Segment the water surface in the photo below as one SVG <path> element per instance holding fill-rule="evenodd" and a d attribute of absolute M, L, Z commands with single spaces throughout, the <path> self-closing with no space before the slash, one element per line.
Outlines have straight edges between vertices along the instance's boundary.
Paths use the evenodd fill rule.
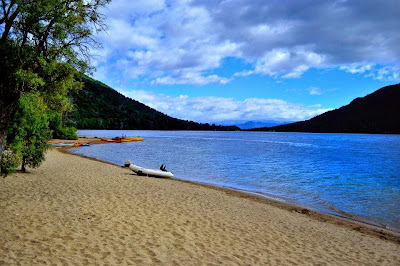
<path fill-rule="evenodd" d="M 125 134 L 129 136 L 140 136 L 145 138 L 143 142 L 116 143 L 75 148 L 73 152 L 122 165 L 128 159 L 140 166 L 158 169 L 163 162 L 178 178 L 248 191 L 263 195 L 274 195 L 317 210 L 362 220 L 381 225 L 386 225 L 397 230 L 400 230 L 400 135 L 394 135 L 290 133 L 256 132 L 217 132 L 185 131 L 129 131 L 79 130 L 78 135 L 82 136 L 113 137 Z"/>

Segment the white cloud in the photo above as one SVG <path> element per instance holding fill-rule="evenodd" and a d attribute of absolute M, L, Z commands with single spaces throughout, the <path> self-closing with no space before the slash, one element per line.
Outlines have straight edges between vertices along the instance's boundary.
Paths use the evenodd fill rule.
<path fill-rule="evenodd" d="M 322 95 L 322 92 L 320 88 L 316 87 L 313 87 L 309 89 L 309 94 L 312 95 Z"/>
<path fill-rule="evenodd" d="M 400 66 L 387 66 L 385 67 L 379 68 L 374 72 L 369 73 L 367 76 L 373 77 L 373 78 L 378 80 L 393 81 L 399 81 Z"/>
<path fill-rule="evenodd" d="M 305 120 L 320 114 L 329 110 L 321 107 L 321 105 L 308 106 L 300 104 L 292 103 L 277 99 L 248 98 L 242 101 L 236 100 L 232 98 L 216 97 L 190 97 L 186 95 L 182 95 L 175 97 L 155 93 L 142 90 L 129 91 L 120 89 L 119 91 L 128 97 L 132 98 L 173 117 L 200 122 L 216 123 L 229 120 L 244 121 L 257 120 L 296 121 Z"/>
<path fill-rule="evenodd" d="M 312 67 L 321 67 L 325 59 L 323 55 L 319 55 L 313 52 L 309 52 L 303 48 L 296 47 L 292 51 L 285 49 L 275 49 L 266 53 L 263 57 L 258 59 L 255 65 L 255 69 L 251 71 L 245 71 L 236 73 L 233 75 L 234 77 L 241 76 L 246 76 L 256 74 L 275 76 L 279 76 L 283 78 L 297 78 L 301 76 L 307 70 Z"/>
<path fill-rule="evenodd" d="M 217 75 L 212 75 L 204 76 L 197 72 L 188 72 L 184 73 L 179 73 L 175 77 L 169 76 L 157 78 L 151 81 L 150 85 L 154 86 L 161 85 L 184 84 L 205 85 L 211 83 L 227 84 L 227 83 L 231 80 L 226 78 L 220 77 Z"/>
<path fill-rule="evenodd" d="M 359 63 L 361 64 L 354 64 L 342 66 L 340 66 L 340 69 L 352 74 L 361 74 L 367 77 L 370 77 L 377 80 L 386 81 L 398 81 L 399 79 L 400 67 L 400 63 L 398 66 L 397 64 L 388 66 L 382 66 L 375 64 L 365 64 Z"/>
<path fill-rule="evenodd" d="M 268 75 L 281 78 L 297 78 L 311 68 L 337 67 L 342 70 L 354 74 L 365 74 L 377 79 L 385 79 L 394 80 L 399 78 L 400 54 L 400 21 L 398 17 L 400 6 L 397 0 L 378 1 L 374 0 L 336 1 L 314 1 L 308 0 L 287 2 L 256 0 L 252 1 L 242 0 L 219 1 L 197 0 L 139 0 L 135 1 L 121 0 L 113 0 L 104 12 L 108 19 L 109 33 L 98 36 L 106 51 L 95 65 L 100 68 L 106 68 L 109 79 L 127 80 L 140 79 L 153 84 L 191 84 L 204 85 L 210 83 L 222 83 L 238 76 L 255 75 Z M 232 76 L 213 78 L 212 71 L 220 67 L 222 60 L 227 57 L 236 57 L 253 63 L 254 69 L 236 73 Z M 197 78 L 192 80 L 183 78 L 189 73 Z M 372 71 L 375 65 L 381 65 L 380 70 Z M 181 78 L 175 77 L 177 73 L 183 73 Z M 123 70 L 119 62 L 124 62 L 123 67 L 129 70 Z"/>
<path fill-rule="evenodd" d="M 340 66 L 340 69 L 353 74 L 360 73 L 364 73 L 371 70 L 373 66 L 373 64 L 366 64 L 362 65 L 358 64 L 352 64 L 350 65 Z"/>
<path fill-rule="evenodd" d="M 109 53 L 105 54 L 107 58 L 97 63 L 97 66 L 109 69 L 108 76 L 123 81 L 135 79 L 143 79 L 154 85 L 175 84 L 187 84 L 204 85 L 210 83 L 219 83 L 224 84 L 228 82 L 230 78 L 222 77 L 212 74 L 203 74 L 205 72 L 219 67 L 223 58 L 234 55 L 238 55 L 240 44 L 225 40 L 220 40 L 215 32 L 213 22 L 210 18 L 209 13 L 205 8 L 189 6 L 190 1 L 142 1 L 132 1 L 114 0 L 107 8 L 107 12 L 109 31 L 98 36 L 100 41 Z"/>

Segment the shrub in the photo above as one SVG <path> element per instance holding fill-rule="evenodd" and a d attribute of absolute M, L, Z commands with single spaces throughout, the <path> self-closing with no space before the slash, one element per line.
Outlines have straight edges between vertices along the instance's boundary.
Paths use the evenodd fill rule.
<path fill-rule="evenodd" d="M 20 154 L 19 153 L 15 153 L 10 150 L 5 150 L 3 154 L 3 156 L 1 166 L 1 173 L 5 175 L 3 176 L 6 176 L 14 172 L 15 172 L 16 168 L 21 164 L 22 160 L 22 158 Z"/>
<path fill-rule="evenodd" d="M 77 129 L 74 127 L 66 127 L 60 131 L 62 131 L 62 139 L 74 140 L 78 139 L 78 137 L 76 133 Z"/>

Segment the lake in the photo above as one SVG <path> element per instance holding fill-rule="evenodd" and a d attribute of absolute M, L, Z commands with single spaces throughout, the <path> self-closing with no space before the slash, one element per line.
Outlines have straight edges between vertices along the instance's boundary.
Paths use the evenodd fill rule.
<path fill-rule="evenodd" d="M 144 137 L 144 141 L 124 143 L 115 143 L 75 148 L 72 152 L 122 165 L 127 159 L 140 166 L 157 169 L 164 163 L 177 178 L 231 188 L 264 196 L 311 208 L 320 211 L 364 221 L 381 226 L 387 226 L 395 231 L 400 231 L 400 135 L 336 134 L 294 133 L 256 132 L 176 131 L 83 130 L 79 130 L 77 135 L 91 137 L 114 137 L 123 135 Z"/>

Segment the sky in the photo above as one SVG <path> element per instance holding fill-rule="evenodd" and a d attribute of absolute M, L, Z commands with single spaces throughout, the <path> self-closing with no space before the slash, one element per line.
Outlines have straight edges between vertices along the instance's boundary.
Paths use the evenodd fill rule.
<path fill-rule="evenodd" d="M 168 115 L 181 119 L 220 124 L 232 122 L 261 121 L 301 121 L 350 103 L 355 97 L 362 97 L 382 87 L 400 82 L 400 0 L 394 0 L 267 0 L 135 0 L 114 0 L 101 11 L 106 17 L 107 31 L 97 34 L 96 38 L 104 47 L 100 50 L 92 49 L 93 59 L 92 63 L 96 68 L 93 76 L 126 96 L 139 101 Z"/>

